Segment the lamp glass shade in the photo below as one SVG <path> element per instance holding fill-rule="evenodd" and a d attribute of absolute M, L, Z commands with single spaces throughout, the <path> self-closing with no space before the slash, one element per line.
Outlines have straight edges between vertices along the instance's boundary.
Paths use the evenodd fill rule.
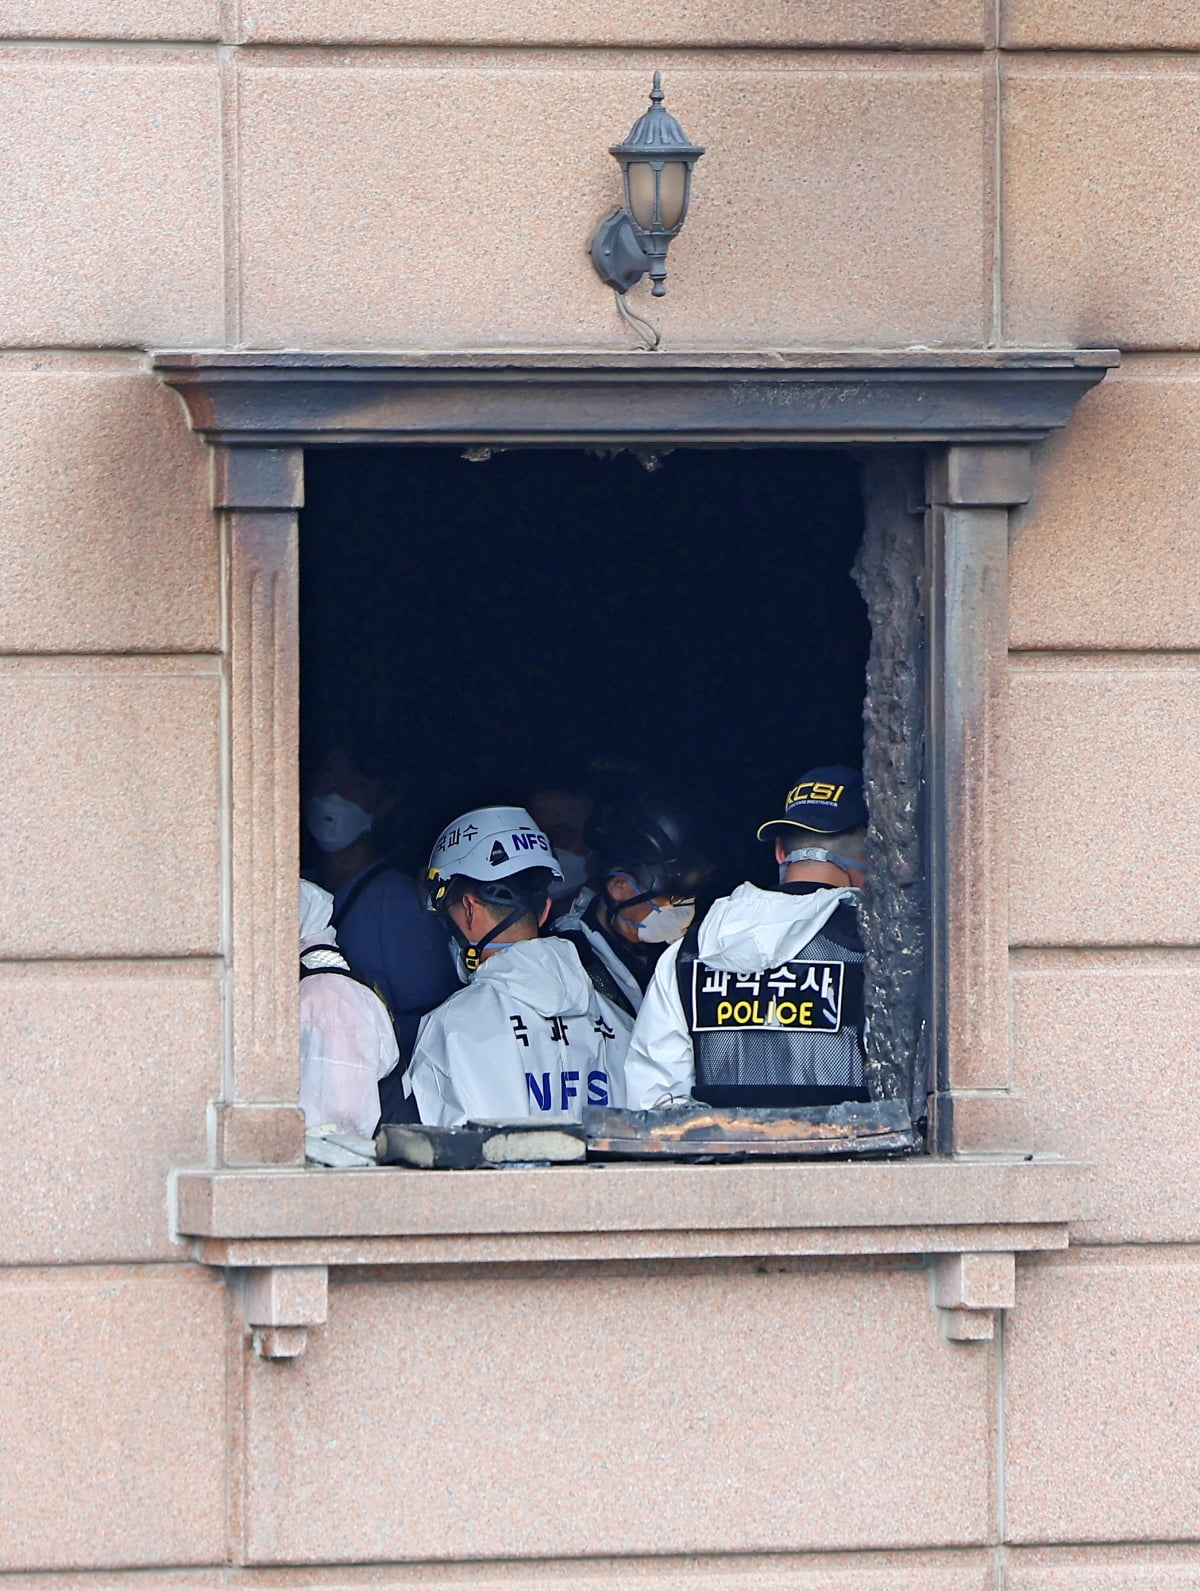
<path fill-rule="evenodd" d="M 689 182 L 689 168 L 687 163 L 682 161 L 665 161 L 661 167 L 659 191 L 659 219 L 662 227 L 673 232 L 682 222 L 686 208 Z"/>
<path fill-rule="evenodd" d="M 630 211 L 635 224 L 647 232 L 654 227 L 656 219 L 656 173 L 651 163 L 634 161 L 629 163 L 626 169 L 627 192 Z"/>

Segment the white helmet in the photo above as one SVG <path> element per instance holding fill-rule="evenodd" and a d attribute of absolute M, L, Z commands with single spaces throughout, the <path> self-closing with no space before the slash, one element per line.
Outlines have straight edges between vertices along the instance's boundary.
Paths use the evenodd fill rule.
<path fill-rule="evenodd" d="M 550 882 L 561 881 L 562 875 L 549 840 L 525 809 L 514 807 L 489 807 L 468 812 L 446 827 L 436 841 L 429 860 L 425 891 L 427 907 L 437 910 L 454 878 L 466 877 L 487 887 L 535 867 L 548 870 Z M 497 904 L 517 904 L 519 892 L 503 887 L 486 890 L 483 897 Z"/>
<path fill-rule="evenodd" d="M 441 832 L 431 854 L 424 889 L 426 907 L 437 912 L 455 878 L 468 878 L 476 885 L 479 897 L 490 905 L 509 910 L 474 944 L 451 917 L 448 925 L 459 950 L 462 972 L 469 977 L 479 968 L 485 948 L 519 918 L 545 901 L 550 882 L 563 879 L 549 840 L 523 808 L 493 807 L 469 811 Z M 537 888 L 521 887 L 517 877 L 536 869 L 540 875 Z"/>

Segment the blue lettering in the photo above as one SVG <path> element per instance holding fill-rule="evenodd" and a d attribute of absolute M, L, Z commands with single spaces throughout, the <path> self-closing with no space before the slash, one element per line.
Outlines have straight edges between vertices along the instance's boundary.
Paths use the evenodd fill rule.
<path fill-rule="evenodd" d="M 579 1080 L 580 1074 L 576 1071 L 563 1071 L 561 1075 L 561 1110 L 567 1111 L 569 1107 L 569 1100 L 578 1096 L 578 1090 L 569 1085 Z"/>
<path fill-rule="evenodd" d="M 542 1076 L 542 1086 L 539 1090 L 536 1078 L 531 1074 L 525 1073 L 527 1089 L 533 1096 L 539 1109 L 546 1111 L 552 1109 L 552 1096 L 550 1074 L 546 1071 Z"/>
<path fill-rule="evenodd" d="M 602 1070 L 595 1070 L 588 1073 L 588 1103 L 594 1105 L 609 1105 L 608 1075 Z"/>

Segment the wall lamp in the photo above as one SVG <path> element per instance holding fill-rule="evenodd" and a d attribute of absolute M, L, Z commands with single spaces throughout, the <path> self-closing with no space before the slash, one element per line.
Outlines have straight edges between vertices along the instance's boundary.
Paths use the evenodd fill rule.
<path fill-rule="evenodd" d="M 705 148 L 691 143 L 677 119 L 664 109 L 660 72 L 654 71 L 650 108 L 636 121 L 625 142 L 609 148 L 622 169 L 626 205 L 613 211 L 599 226 L 590 244 L 591 261 L 603 281 L 622 296 L 648 271 L 652 282 L 652 296 L 666 295 L 666 260 L 669 243 L 679 232 L 687 215 L 692 169 Z"/>

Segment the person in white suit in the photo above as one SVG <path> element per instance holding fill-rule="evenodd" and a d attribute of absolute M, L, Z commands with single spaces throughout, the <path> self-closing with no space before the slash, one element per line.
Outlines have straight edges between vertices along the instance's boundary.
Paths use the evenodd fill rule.
<path fill-rule="evenodd" d="M 365 1136 L 373 1135 L 380 1115 L 379 1081 L 395 1068 L 400 1055 L 388 1010 L 375 992 L 356 977 L 339 949 L 331 921 L 333 895 L 308 880 L 300 880 L 300 1104 L 308 1127 L 331 1124 L 342 1130 Z"/>
<path fill-rule="evenodd" d="M 632 1024 L 628 1016 L 596 991 L 570 942 L 538 936 L 548 914 L 550 884 L 562 877 L 549 840 L 523 808 L 492 807 L 470 811 L 445 828 L 434 845 L 424 886 L 427 905 L 446 920 L 467 984 L 423 1019 L 406 1079 L 423 1123 L 452 1127 L 470 1120 L 580 1120 L 585 1106 L 624 1103 L 623 1066 Z"/>

